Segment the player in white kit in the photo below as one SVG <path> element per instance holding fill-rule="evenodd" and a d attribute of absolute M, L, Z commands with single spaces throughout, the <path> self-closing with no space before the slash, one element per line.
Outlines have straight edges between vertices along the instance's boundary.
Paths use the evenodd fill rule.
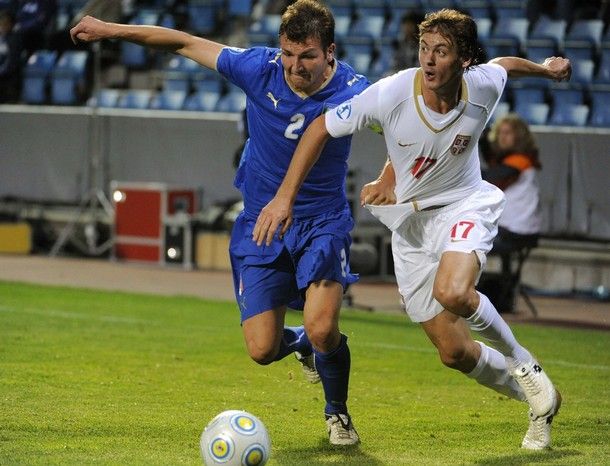
<path fill-rule="evenodd" d="M 407 69 L 374 84 L 362 93 L 313 121 L 302 137 L 285 178 L 275 197 L 260 213 L 253 234 L 253 240 L 270 242 L 278 230 L 281 236 L 292 223 L 292 205 L 302 182 L 329 137 L 341 137 L 372 125 L 382 126 L 389 158 L 378 179 L 364 187 L 361 194 L 361 202 L 393 231 L 392 244 L 397 282 L 409 317 L 420 324 L 437 349 L 444 364 L 509 397 L 529 403 L 529 428 L 522 442 L 523 448 L 540 449 L 550 447 L 551 421 L 561 405 L 561 396 L 532 354 L 517 342 L 510 329 L 486 296 L 478 292 L 475 287 L 497 231 L 497 224 L 504 205 L 503 191 L 481 180 L 477 142 L 503 91 L 507 77 L 535 76 L 558 80 L 570 79 L 571 67 L 568 59 L 550 57 L 542 65 L 516 57 L 497 58 L 486 64 L 476 65 L 477 32 L 473 18 L 453 10 L 442 10 L 428 15 L 419 27 L 420 68 Z M 469 329 L 487 339 L 491 346 L 473 339 Z"/>

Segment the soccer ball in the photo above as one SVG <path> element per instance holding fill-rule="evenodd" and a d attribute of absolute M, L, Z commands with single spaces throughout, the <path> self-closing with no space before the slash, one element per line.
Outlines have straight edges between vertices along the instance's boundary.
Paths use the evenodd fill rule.
<path fill-rule="evenodd" d="M 200 440 L 200 448 L 204 463 L 209 466 L 215 465 L 236 466 L 262 466 L 268 461 L 271 449 L 270 439 L 265 426 L 257 417 L 245 411 L 235 410 L 229 410 L 219 414 L 205 427 Z"/>

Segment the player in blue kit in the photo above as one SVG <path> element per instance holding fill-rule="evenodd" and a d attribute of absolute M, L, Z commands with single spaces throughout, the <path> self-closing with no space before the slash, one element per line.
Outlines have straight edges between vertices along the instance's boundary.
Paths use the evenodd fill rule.
<path fill-rule="evenodd" d="M 310 382 L 322 381 L 326 401 L 325 415 L 330 443 L 337 445 L 358 444 L 359 438 L 347 410 L 350 355 L 346 336 L 340 333 L 338 321 L 344 290 L 357 279 L 349 270 L 350 231 L 354 225 L 344 191 L 351 137 L 339 138 L 327 144 L 296 197 L 292 226 L 262 245 L 253 241 L 253 231 L 259 212 L 274 196 L 285 175 L 300 137 L 310 122 L 323 113 L 359 93 L 370 84 L 347 65 L 335 59 L 334 18 L 326 6 L 313 0 L 298 0 L 283 13 L 279 33 L 280 48 L 255 47 L 248 49 L 237 49 L 167 28 L 106 23 L 87 16 L 70 31 L 73 41 L 89 42 L 104 39 L 119 39 L 180 54 L 218 72 L 245 91 L 247 98 L 246 112 L 250 137 L 245 145 L 234 183 L 243 194 L 244 208 L 233 228 L 230 250 L 236 297 L 241 313 L 242 327 L 248 353 L 258 364 L 267 365 L 294 352 Z M 286 307 L 303 309 L 304 327 L 284 327 Z"/>

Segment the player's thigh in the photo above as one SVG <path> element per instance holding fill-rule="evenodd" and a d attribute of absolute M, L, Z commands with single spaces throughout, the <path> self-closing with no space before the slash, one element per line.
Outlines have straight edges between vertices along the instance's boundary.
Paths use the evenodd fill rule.
<path fill-rule="evenodd" d="M 479 261 L 475 252 L 466 253 L 453 251 L 447 251 L 442 254 L 434 281 L 433 292 L 435 298 L 446 308 L 460 314 L 459 309 L 453 309 L 454 307 L 459 308 L 463 307 L 470 308 L 472 304 L 470 301 L 474 299 L 476 281 L 479 275 L 480 267 Z"/>

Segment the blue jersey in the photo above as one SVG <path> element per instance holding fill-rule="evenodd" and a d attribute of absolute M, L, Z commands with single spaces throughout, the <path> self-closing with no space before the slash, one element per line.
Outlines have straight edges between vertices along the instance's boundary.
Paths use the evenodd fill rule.
<path fill-rule="evenodd" d="M 358 74 L 347 64 L 337 61 L 335 74 L 325 87 L 313 95 L 305 98 L 296 94 L 285 81 L 280 49 L 261 47 L 247 49 L 223 48 L 217 62 L 217 70 L 230 81 L 245 91 L 247 98 L 246 112 L 250 137 L 245 146 L 235 180 L 235 185 L 243 194 L 245 215 L 251 218 L 257 217 L 260 211 L 274 196 L 284 178 L 300 137 L 311 122 L 328 109 L 333 108 L 363 91 L 370 84 L 366 78 Z M 319 159 L 312 168 L 298 193 L 293 210 L 294 218 L 314 216 L 324 212 L 339 211 L 347 206 L 345 183 L 347 171 L 347 161 L 351 144 L 351 136 L 328 140 Z"/>

